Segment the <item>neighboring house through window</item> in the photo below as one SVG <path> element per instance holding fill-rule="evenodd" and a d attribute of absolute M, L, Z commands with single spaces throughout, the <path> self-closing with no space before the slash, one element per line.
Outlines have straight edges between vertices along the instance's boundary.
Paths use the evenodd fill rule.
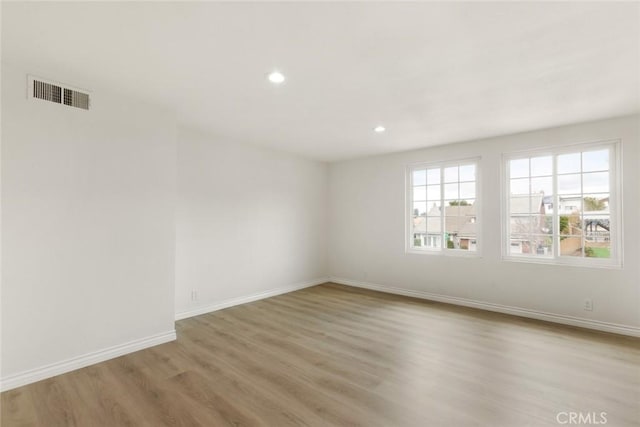
<path fill-rule="evenodd" d="M 408 208 L 407 247 L 408 251 L 433 252 L 476 252 L 478 248 L 478 229 L 479 225 L 477 203 L 477 160 L 414 165 L 409 168 Z"/>
<path fill-rule="evenodd" d="M 508 259 L 533 260 L 541 262 L 598 266 L 615 266 L 621 264 L 619 183 L 618 174 L 618 143 L 606 143 L 557 148 L 538 152 L 522 153 L 505 156 L 504 170 L 506 179 L 504 256 Z"/>

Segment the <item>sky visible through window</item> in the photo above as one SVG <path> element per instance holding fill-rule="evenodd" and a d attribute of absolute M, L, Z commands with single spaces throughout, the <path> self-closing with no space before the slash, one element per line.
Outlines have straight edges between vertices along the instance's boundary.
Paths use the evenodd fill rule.
<path fill-rule="evenodd" d="M 477 231 L 478 227 L 476 205 L 476 163 L 462 162 L 458 164 L 432 165 L 413 168 L 411 172 L 411 220 L 410 243 L 411 249 L 426 250 L 453 250 L 476 251 L 478 243 Z"/>
<path fill-rule="evenodd" d="M 619 254 L 614 250 L 618 241 L 617 221 L 611 221 L 619 203 L 611 199 L 612 177 L 612 163 L 617 152 L 612 144 L 569 152 L 548 153 L 508 159 L 506 163 L 507 212 L 504 226 L 507 231 L 505 243 L 506 255 L 563 263 L 586 262 L 606 262 L 612 264 L 618 262 Z M 478 220 L 477 165 L 476 161 L 462 161 L 457 163 L 432 164 L 412 167 L 410 185 L 409 249 L 432 251 L 478 251 L 480 224 Z"/>
<path fill-rule="evenodd" d="M 532 257 L 576 257 L 611 258 L 611 243 L 610 156 L 611 150 L 606 148 L 567 153 L 512 159 L 508 161 L 509 214 L 509 255 Z"/>
<path fill-rule="evenodd" d="M 582 153 L 582 160 L 580 152 L 560 155 L 557 156 L 557 174 L 567 175 L 558 180 L 558 194 L 576 194 L 593 192 L 604 193 L 609 192 L 609 150 L 598 150 Z M 510 178 L 549 177 L 553 176 L 553 156 L 532 157 L 530 165 L 529 158 L 510 160 Z M 552 179 L 537 178 L 531 181 L 531 190 L 537 192 L 543 191 L 546 195 L 553 195 Z M 524 186 L 529 183 L 524 180 L 512 182 L 512 194 L 525 194 L 530 190 Z M 581 186 L 580 178 L 581 172 L 584 173 L 584 190 Z"/>

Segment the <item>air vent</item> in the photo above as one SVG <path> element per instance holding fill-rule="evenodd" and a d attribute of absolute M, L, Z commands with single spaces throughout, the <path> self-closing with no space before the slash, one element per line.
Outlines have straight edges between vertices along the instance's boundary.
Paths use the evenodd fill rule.
<path fill-rule="evenodd" d="M 33 97 L 57 103 L 61 103 L 61 96 L 62 88 L 56 85 L 40 81 L 34 80 L 33 83 Z"/>
<path fill-rule="evenodd" d="M 89 109 L 89 95 L 75 90 L 64 88 L 64 104 L 70 106 L 80 108 L 87 110 Z"/>
<path fill-rule="evenodd" d="M 52 102 L 59 104 L 88 110 L 90 105 L 89 100 L 89 94 L 85 92 L 72 88 L 66 85 L 52 82 L 29 76 L 28 80 L 29 84 L 29 93 L 30 97 Z"/>

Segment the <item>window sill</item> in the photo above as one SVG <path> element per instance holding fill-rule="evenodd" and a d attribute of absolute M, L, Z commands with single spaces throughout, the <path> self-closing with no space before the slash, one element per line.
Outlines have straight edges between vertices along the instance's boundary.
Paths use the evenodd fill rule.
<path fill-rule="evenodd" d="M 586 258 L 565 259 L 549 258 L 537 258 L 522 256 L 516 256 L 511 255 L 507 256 L 503 256 L 501 261 L 511 262 L 549 265 L 556 266 L 562 266 L 586 268 L 607 269 L 622 270 L 622 263 L 618 261 L 592 259 Z"/>
<path fill-rule="evenodd" d="M 410 248 L 406 250 L 406 254 L 426 255 L 445 256 L 451 257 L 474 258 L 481 258 L 481 254 L 477 251 L 460 250 L 450 249 L 445 250 L 433 249 L 422 249 L 424 250 Z"/>

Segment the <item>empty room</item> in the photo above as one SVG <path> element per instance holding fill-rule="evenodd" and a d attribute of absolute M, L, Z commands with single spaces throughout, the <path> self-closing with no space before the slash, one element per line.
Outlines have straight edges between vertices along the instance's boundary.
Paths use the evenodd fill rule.
<path fill-rule="evenodd" d="M 0 426 L 5 427 L 229 426 L 498 427 L 584 425 L 640 427 L 640 2 L 188 2 L 1 1 L 0 6 L 1 159 Z"/>

